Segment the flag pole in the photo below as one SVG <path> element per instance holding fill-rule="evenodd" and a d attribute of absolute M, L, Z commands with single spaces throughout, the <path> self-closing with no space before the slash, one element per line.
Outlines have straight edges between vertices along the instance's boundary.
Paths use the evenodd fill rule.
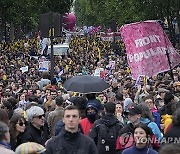
<path fill-rule="evenodd" d="M 172 68 L 170 59 L 168 50 L 167 46 L 166 35 L 163 29 L 162 24 L 158 22 L 160 25 L 162 29 L 164 37 L 164 40 L 166 45 L 166 49 L 165 52 L 166 50 L 166 55 L 167 57 L 170 70 L 170 75 L 172 79 L 173 83 L 174 82 L 174 78 Z"/>

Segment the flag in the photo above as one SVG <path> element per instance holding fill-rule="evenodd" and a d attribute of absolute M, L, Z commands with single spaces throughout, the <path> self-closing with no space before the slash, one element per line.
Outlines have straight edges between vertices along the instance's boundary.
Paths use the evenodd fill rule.
<path fill-rule="evenodd" d="M 146 74 L 143 79 L 144 85 L 147 85 L 147 79 Z"/>
<path fill-rule="evenodd" d="M 63 73 L 63 68 L 60 68 L 58 75 L 60 77 Z"/>
<path fill-rule="evenodd" d="M 101 59 L 101 52 L 99 48 L 98 49 L 98 58 Z"/>
<path fill-rule="evenodd" d="M 26 67 L 21 67 L 20 69 L 22 72 L 23 73 L 28 71 L 28 66 L 24 66 Z"/>
<path fill-rule="evenodd" d="M 132 78 L 136 80 L 137 79 L 139 74 L 144 75 L 150 77 L 159 73 L 162 72 L 170 70 L 170 68 L 167 56 L 167 51 L 169 54 L 169 58 L 171 63 L 171 67 L 173 68 L 180 63 L 180 56 L 175 50 L 167 36 L 158 22 L 154 21 L 143 21 L 145 22 L 141 22 L 129 24 L 122 26 L 120 30 L 123 41 L 125 44 L 127 55 L 127 59 L 131 72 Z"/>

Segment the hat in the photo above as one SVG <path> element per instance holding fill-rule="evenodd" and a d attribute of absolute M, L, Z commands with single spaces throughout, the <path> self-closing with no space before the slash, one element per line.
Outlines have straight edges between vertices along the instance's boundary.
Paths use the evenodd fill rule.
<path fill-rule="evenodd" d="M 124 100 L 123 107 L 125 112 L 129 112 L 128 107 L 129 109 L 129 107 L 133 102 L 131 98 L 127 98 Z"/>
<path fill-rule="evenodd" d="M 115 103 L 111 102 L 107 102 L 107 104 L 106 102 L 104 106 L 105 108 L 107 113 L 113 113 L 111 114 L 115 113 L 116 105 Z"/>
<path fill-rule="evenodd" d="M 176 81 L 178 82 L 174 82 L 173 87 L 180 86 L 180 81 Z"/>
<path fill-rule="evenodd" d="M 158 93 L 165 93 L 170 91 L 164 88 L 159 88 L 158 91 Z"/>
<path fill-rule="evenodd" d="M 86 110 L 91 107 L 94 108 L 98 113 L 99 109 L 100 111 L 101 105 L 100 101 L 96 99 L 91 99 L 93 100 L 89 100 L 87 103 Z"/>
<path fill-rule="evenodd" d="M 46 151 L 45 147 L 44 147 L 41 145 L 37 143 L 33 142 L 26 142 L 28 143 L 24 143 L 18 146 L 15 151 L 16 154 L 23 154 L 21 153 L 26 154 L 40 154 Z"/>
<path fill-rule="evenodd" d="M 137 105 L 133 105 L 129 107 L 129 113 L 127 114 L 134 115 L 141 114 L 141 110 L 140 107 L 137 106 Z"/>

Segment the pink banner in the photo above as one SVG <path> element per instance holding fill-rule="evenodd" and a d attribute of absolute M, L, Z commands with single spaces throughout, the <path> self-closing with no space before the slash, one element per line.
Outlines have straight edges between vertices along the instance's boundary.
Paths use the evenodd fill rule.
<path fill-rule="evenodd" d="M 166 53 L 166 51 L 168 51 L 171 63 L 172 68 L 179 64 L 180 60 L 180 56 L 173 47 L 167 36 L 164 32 L 161 26 L 157 22 L 153 21 L 146 21 L 142 22 L 130 24 L 125 25 L 121 27 L 121 35 L 126 47 L 127 57 L 128 63 L 131 69 L 132 78 L 137 79 L 139 75 L 145 75 L 149 77 L 150 77 L 161 72 L 162 72 L 166 71 L 170 69 Z"/>

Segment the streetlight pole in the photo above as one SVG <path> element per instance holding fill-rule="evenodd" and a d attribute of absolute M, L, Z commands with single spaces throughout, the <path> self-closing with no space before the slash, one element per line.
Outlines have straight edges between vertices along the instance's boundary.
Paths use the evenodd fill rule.
<path fill-rule="evenodd" d="M 178 0 L 177 1 L 177 21 L 179 32 L 179 38 L 178 47 L 180 50 L 180 1 Z"/>
<path fill-rule="evenodd" d="M 50 15 L 50 26 L 51 24 L 50 29 L 50 34 L 51 48 L 51 61 L 50 59 L 51 63 L 51 72 L 50 70 L 51 82 L 52 82 L 54 78 L 54 65 L 55 67 L 54 56 L 53 44 L 54 34 L 54 19 L 53 12 L 51 12 Z"/>
<path fill-rule="evenodd" d="M 40 22 L 41 36 L 45 38 L 50 38 L 51 44 L 51 54 L 50 58 L 51 66 L 50 73 L 51 79 L 51 83 L 54 79 L 54 69 L 55 65 L 53 44 L 53 40 L 56 36 L 57 37 L 61 36 L 62 28 L 62 16 L 58 13 L 53 13 L 52 11 L 49 13 L 41 14 L 40 18 Z"/>

